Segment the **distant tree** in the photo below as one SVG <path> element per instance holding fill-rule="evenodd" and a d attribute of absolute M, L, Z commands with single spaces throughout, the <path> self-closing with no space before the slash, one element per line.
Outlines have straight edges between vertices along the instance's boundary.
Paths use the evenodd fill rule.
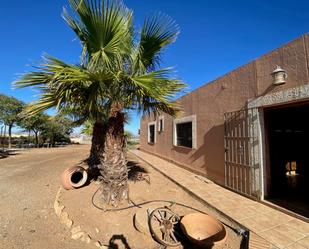
<path fill-rule="evenodd" d="M 0 94 L 0 121 L 6 125 L 8 126 L 8 132 L 9 136 L 8 143 L 8 147 L 11 148 L 11 143 L 12 129 L 14 125 L 20 118 L 19 114 L 20 114 L 24 107 L 24 103 L 21 101 L 13 97 L 7 96 L 3 94 Z"/>
<path fill-rule="evenodd" d="M 59 116 L 59 114 L 55 116 L 51 119 L 55 122 L 58 123 L 61 127 L 60 129 L 61 133 L 66 134 L 64 135 L 69 135 L 73 132 L 73 128 L 76 126 L 75 122 L 74 122 L 70 119 L 65 116 L 60 114 Z"/>
<path fill-rule="evenodd" d="M 42 128 L 42 130 L 41 135 L 44 142 L 48 142 L 53 145 L 57 142 L 69 142 L 70 140 L 69 136 L 73 131 L 74 124 L 71 120 L 67 118 L 62 116 L 57 115 L 54 117 L 50 117 L 47 121 Z"/>
<path fill-rule="evenodd" d="M 125 129 L 124 134 L 126 140 L 130 140 L 134 138 L 134 137 L 133 133 L 127 130 L 126 131 Z"/>
<path fill-rule="evenodd" d="M 81 129 L 81 133 L 86 135 L 91 136 L 93 135 L 94 121 L 88 120 L 86 120 L 83 125 L 83 128 Z M 129 123 L 130 119 L 130 117 L 128 113 L 124 113 L 124 121 L 125 123 Z M 107 124 L 108 120 L 107 116 L 104 120 L 104 123 Z M 125 130 L 125 134 L 126 136 L 126 132 Z"/>
<path fill-rule="evenodd" d="M 92 136 L 93 132 L 93 123 L 89 120 L 87 120 L 84 124 L 82 129 L 81 132 L 81 133 L 85 135 Z"/>
<path fill-rule="evenodd" d="M 138 143 L 135 138 L 135 135 L 131 132 L 127 130 L 124 131 L 124 135 L 126 143 L 126 144 L 129 150 L 130 149 L 135 148 L 134 146 L 138 144 Z"/>
<path fill-rule="evenodd" d="M 41 112 L 34 115 L 28 115 L 25 113 L 21 113 L 21 118 L 17 123 L 20 127 L 28 131 L 32 131 L 35 135 L 35 140 L 36 148 L 39 144 L 39 139 L 38 135 L 45 129 L 48 122 L 49 117 L 48 115 Z"/>

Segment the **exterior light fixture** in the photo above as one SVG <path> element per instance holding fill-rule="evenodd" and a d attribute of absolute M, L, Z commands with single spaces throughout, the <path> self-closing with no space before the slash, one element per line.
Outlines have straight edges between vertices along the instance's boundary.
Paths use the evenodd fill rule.
<path fill-rule="evenodd" d="M 288 76 L 285 70 L 281 68 L 281 67 L 277 65 L 275 69 L 272 73 L 271 75 L 272 75 L 274 80 L 273 83 L 275 85 L 280 85 L 286 83 L 286 80 Z"/>

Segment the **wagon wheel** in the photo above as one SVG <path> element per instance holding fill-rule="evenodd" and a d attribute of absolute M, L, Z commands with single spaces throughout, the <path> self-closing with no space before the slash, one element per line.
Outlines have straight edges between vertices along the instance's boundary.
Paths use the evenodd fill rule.
<path fill-rule="evenodd" d="M 150 231 L 155 240 L 161 244 L 167 246 L 175 247 L 180 245 L 179 239 L 178 241 L 179 236 L 176 230 L 175 232 L 175 227 L 179 222 L 180 221 L 180 217 L 176 214 L 166 208 L 158 208 L 154 210 L 150 213 L 149 220 L 149 225 Z"/>

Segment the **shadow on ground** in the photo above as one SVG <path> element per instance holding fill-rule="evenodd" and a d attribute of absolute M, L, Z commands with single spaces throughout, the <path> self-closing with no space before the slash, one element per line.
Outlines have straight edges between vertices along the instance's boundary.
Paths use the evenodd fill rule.
<path fill-rule="evenodd" d="M 0 159 L 4 159 L 10 156 L 12 156 L 19 155 L 20 153 L 19 154 L 17 150 L 1 150 L 0 148 Z"/>
<path fill-rule="evenodd" d="M 125 236 L 121 234 L 122 235 L 113 235 L 109 241 L 108 248 L 111 249 L 120 249 L 118 248 L 132 249 L 128 243 L 126 238 Z M 119 243 L 114 243 L 117 241 L 118 241 L 124 246 L 119 247 Z"/>
<path fill-rule="evenodd" d="M 145 177 L 148 176 L 149 172 L 137 162 L 133 161 L 129 161 L 127 162 L 128 174 L 128 179 L 131 181 L 135 181 L 133 182 L 145 180 Z"/>
<path fill-rule="evenodd" d="M 146 180 L 147 182 L 150 181 L 149 177 L 149 173 L 145 168 L 141 166 L 138 162 L 129 160 L 127 163 L 128 175 L 129 182 L 130 181 L 134 181 L 134 182 Z M 94 167 L 90 172 L 88 169 L 88 180 L 89 182 L 92 180 L 96 180 L 100 179 L 100 170 L 98 167 Z M 89 158 L 88 158 L 81 160 L 78 165 L 88 164 L 89 162 Z"/>

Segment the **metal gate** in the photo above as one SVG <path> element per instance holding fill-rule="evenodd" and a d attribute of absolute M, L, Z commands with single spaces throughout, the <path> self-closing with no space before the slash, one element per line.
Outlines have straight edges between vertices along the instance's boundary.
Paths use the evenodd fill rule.
<path fill-rule="evenodd" d="M 249 109 L 243 109 L 238 111 L 226 113 L 224 114 L 225 120 L 225 185 L 233 190 L 254 198 L 259 199 L 261 194 L 260 187 L 260 162 L 259 158 L 260 154 L 259 141 L 259 113 L 257 108 L 253 108 Z"/>

